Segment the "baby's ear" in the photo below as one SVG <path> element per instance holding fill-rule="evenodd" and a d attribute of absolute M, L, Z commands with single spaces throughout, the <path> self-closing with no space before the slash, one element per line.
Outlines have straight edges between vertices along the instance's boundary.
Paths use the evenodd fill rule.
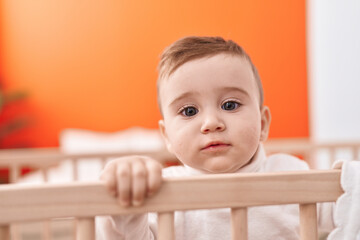
<path fill-rule="evenodd" d="M 271 115 L 270 110 L 267 106 L 263 106 L 261 109 L 261 130 L 260 141 L 266 141 L 267 137 L 268 137 L 271 120 Z"/>
<path fill-rule="evenodd" d="M 170 153 L 173 153 L 172 150 L 170 142 L 167 135 L 165 125 L 164 120 L 159 120 L 158 125 L 159 123 L 159 129 L 162 137 L 166 145 L 167 149 Z"/>

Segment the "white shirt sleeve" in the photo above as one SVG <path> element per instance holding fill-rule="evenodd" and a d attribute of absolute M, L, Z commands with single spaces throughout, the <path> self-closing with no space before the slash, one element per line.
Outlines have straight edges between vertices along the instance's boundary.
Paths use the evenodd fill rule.
<path fill-rule="evenodd" d="M 148 218 L 148 214 L 141 214 L 137 215 L 111 216 L 102 216 L 96 217 L 96 240 L 130 240 L 134 239 L 149 240 L 155 240 L 156 233 L 154 233 L 154 227 L 149 223 Z"/>

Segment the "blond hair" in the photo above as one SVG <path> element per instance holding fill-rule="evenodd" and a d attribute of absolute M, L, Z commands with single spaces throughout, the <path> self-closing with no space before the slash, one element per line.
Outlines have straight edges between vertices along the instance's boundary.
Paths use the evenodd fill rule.
<path fill-rule="evenodd" d="M 205 57 L 210 57 L 219 54 L 224 53 L 236 56 L 239 56 L 247 60 L 251 66 L 254 77 L 259 90 L 260 102 L 260 108 L 263 104 L 264 98 L 263 89 L 260 77 L 256 68 L 247 53 L 238 44 L 231 40 L 225 40 L 221 37 L 206 37 L 190 36 L 178 40 L 166 48 L 161 55 L 158 70 L 159 74 L 157 83 L 158 95 L 158 101 L 161 112 L 161 109 L 159 91 L 159 87 L 162 80 L 169 77 L 173 73 L 181 66 L 185 63 L 193 60 Z"/>

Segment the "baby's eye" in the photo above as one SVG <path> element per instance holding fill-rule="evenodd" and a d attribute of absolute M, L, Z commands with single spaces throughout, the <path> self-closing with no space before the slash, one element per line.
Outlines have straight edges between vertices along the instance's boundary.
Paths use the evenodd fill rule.
<path fill-rule="evenodd" d="M 196 115 L 198 113 L 198 109 L 197 109 L 194 107 L 185 107 L 181 112 L 182 115 L 189 117 Z"/>
<path fill-rule="evenodd" d="M 230 101 L 226 102 L 220 107 L 224 110 L 230 111 L 233 110 L 237 109 L 240 105 L 239 103 L 233 101 Z"/>

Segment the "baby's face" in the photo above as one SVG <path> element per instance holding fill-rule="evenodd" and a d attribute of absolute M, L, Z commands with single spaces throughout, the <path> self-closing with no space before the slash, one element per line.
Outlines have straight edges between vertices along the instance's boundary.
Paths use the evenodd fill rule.
<path fill-rule="evenodd" d="M 250 65 L 246 60 L 239 57 L 224 54 L 220 54 L 209 58 L 203 58 L 187 62 L 176 70 L 169 78 L 162 81 L 159 92 L 164 119 L 160 121 L 160 128 L 169 150 L 177 156 L 180 161 L 189 166 L 204 171 L 214 173 L 221 173 L 234 172 L 248 163 L 255 153 L 262 138 L 266 138 L 270 119 L 268 107 L 259 108 L 259 92 Z"/>

